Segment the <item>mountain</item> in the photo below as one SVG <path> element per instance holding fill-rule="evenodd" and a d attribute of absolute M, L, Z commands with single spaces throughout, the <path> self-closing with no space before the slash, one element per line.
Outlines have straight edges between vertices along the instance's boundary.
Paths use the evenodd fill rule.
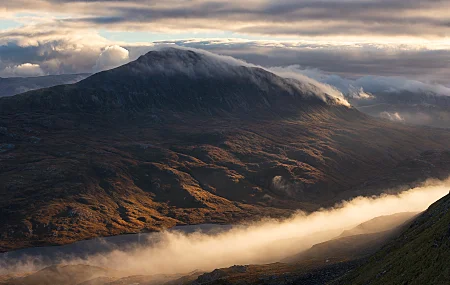
<path fill-rule="evenodd" d="M 11 96 L 32 90 L 40 89 L 58 85 L 75 83 L 86 78 L 90 74 L 66 74 L 64 75 L 57 75 L 34 77 L 28 77 L 24 78 L 22 77 L 0 78 L 0 97 Z"/>
<path fill-rule="evenodd" d="M 394 284 L 450 284 L 450 272 L 448 266 L 450 259 L 450 195 L 448 195 L 434 204 L 411 224 L 401 235 L 391 242 L 370 258 L 368 262 L 343 278 L 337 284 Z"/>
<path fill-rule="evenodd" d="M 114 111 L 145 112 L 156 117 L 167 117 L 166 112 L 199 113 L 205 115 L 216 115 L 230 113 L 246 113 L 259 110 L 273 113 L 277 111 L 290 112 L 298 112 L 299 108 L 324 107 L 326 102 L 338 102 L 338 98 L 334 98 L 324 93 L 317 87 L 307 85 L 295 80 L 282 78 L 260 68 L 243 66 L 222 59 L 191 51 L 171 48 L 161 51 L 153 51 L 131 63 L 115 69 L 98 73 L 74 85 L 65 85 L 26 94 L 10 100 L 2 100 L 1 108 L 9 113 L 18 110 L 27 110 L 35 112 L 41 110 L 56 112 L 66 111 L 101 112 L 105 113 Z"/>
<path fill-rule="evenodd" d="M 169 48 L 151 52 L 126 65 L 93 75 L 75 84 L 56 86 L 0 99 L 0 246 L 2 251 L 31 246 L 63 244 L 94 237 L 158 230 L 176 225 L 207 223 L 231 223 L 263 216 L 284 217 L 299 209 L 312 211 L 361 194 L 374 195 L 384 192 L 384 183 L 365 189 L 365 183 L 376 177 L 386 177 L 401 170 L 404 163 L 423 156 L 431 150 L 435 165 L 444 165 L 447 158 L 444 151 L 450 148 L 450 131 L 413 127 L 372 118 L 351 107 L 342 99 L 314 84 L 280 77 L 266 70 L 231 59 L 201 52 Z M 403 173 L 411 184 L 435 176 L 429 163 L 418 163 L 414 174 Z M 403 181 L 388 180 L 390 188 L 403 185 Z"/>

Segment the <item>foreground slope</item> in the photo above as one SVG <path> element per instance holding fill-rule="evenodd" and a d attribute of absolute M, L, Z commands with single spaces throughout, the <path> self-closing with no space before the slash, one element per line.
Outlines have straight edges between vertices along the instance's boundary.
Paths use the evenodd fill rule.
<path fill-rule="evenodd" d="M 433 284 L 442 285 L 450 283 L 450 274 L 448 266 L 450 254 L 450 194 L 432 205 L 428 210 L 411 220 L 412 213 L 403 213 L 396 216 L 386 217 L 380 217 L 364 223 L 349 231 L 345 231 L 340 237 L 314 246 L 309 250 L 290 258 L 288 263 L 278 263 L 262 265 L 234 266 L 229 268 L 217 269 L 199 276 L 194 282 L 187 284 L 330 284 L 334 285 L 379 284 Z M 389 230 L 382 232 L 375 232 L 374 223 L 378 224 L 384 219 Z M 360 234 L 363 228 L 368 229 L 366 233 Z M 387 230 L 382 226 L 377 230 Z M 399 224 L 400 220 L 404 222 Z"/>
<path fill-rule="evenodd" d="M 368 263 L 351 273 L 337 283 L 341 284 L 413 284 L 450 284 L 450 269 L 448 265 L 450 264 L 450 195 L 448 195 L 434 204 L 418 218 L 397 238 L 371 257 Z"/>
<path fill-rule="evenodd" d="M 167 49 L 151 52 L 124 66 L 94 75 L 76 84 L 58 86 L 0 99 L 0 251 L 35 245 L 62 244 L 93 237 L 144 231 L 151 231 L 182 224 L 215 223 L 229 223 L 260 216 L 286 216 L 298 209 L 311 211 L 363 193 L 368 195 L 379 194 L 385 186 L 379 184 L 364 191 L 359 187 L 371 178 L 386 176 L 427 150 L 433 150 L 434 165 L 444 165 L 447 158 L 442 152 L 450 147 L 450 132 L 428 128 L 416 128 L 373 119 L 348 106 L 340 99 L 314 85 L 283 78 L 259 68 L 247 66 L 232 60 L 186 50 Z M 428 163 L 412 164 L 418 169 L 407 181 L 413 183 L 436 175 Z M 402 181 L 389 181 L 390 188 L 401 185 Z M 439 175 L 447 175 L 445 166 Z"/>

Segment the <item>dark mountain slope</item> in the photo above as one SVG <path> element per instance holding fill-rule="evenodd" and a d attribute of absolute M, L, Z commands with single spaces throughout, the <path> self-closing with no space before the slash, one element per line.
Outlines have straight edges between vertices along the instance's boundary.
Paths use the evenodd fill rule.
<path fill-rule="evenodd" d="M 24 77 L 0 78 L 0 97 L 11 96 L 32 90 L 40 89 L 63 84 L 69 84 L 77 82 L 89 76 L 89 74 L 67 74 L 63 75 L 55 75 L 35 77 Z"/>
<path fill-rule="evenodd" d="M 423 284 L 434 284 L 438 285 L 450 284 L 450 270 L 449 266 L 450 260 L 450 195 L 448 195 L 434 204 L 418 218 L 412 223 L 410 227 L 371 258 L 368 263 L 351 273 L 338 283 L 340 284 Z"/>
<path fill-rule="evenodd" d="M 376 120 L 342 104 L 339 100 L 308 84 L 282 78 L 261 69 L 243 66 L 208 55 L 183 50 L 170 49 L 150 53 L 127 65 L 97 74 L 76 84 L 49 88 L 0 99 L 0 237 L 0 250 L 6 250 L 33 245 L 66 243 L 97 236 L 156 230 L 178 224 L 227 223 L 264 215 L 285 216 L 298 209 L 310 211 L 354 196 L 359 186 L 369 179 L 389 174 L 403 161 L 430 149 L 436 149 L 436 161 L 446 158 L 440 151 L 450 148 L 450 132 L 425 128 L 417 128 Z M 423 180 L 434 174 L 424 171 L 425 165 L 419 167 L 411 181 Z M 363 193 L 378 194 L 384 189 L 382 184 Z"/>

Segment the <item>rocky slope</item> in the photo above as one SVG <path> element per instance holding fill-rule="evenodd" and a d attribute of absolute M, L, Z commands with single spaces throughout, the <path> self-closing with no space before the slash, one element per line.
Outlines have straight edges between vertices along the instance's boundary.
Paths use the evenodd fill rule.
<path fill-rule="evenodd" d="M 340 99 L 313 85 L 279 77 L 262 69 L 247 66 L 210 55 L 183 50 L 169 49 L 152 52 L 127 65 L 97 74 L 73 85 L 58 86 L 0 99 L 0 251 L 30 246 L 67 243 L 92 237 L 144 231 L 151 231 L 182 224 L 213 223 L 227 223 L 263 216 L 286 216 L 298 209 L 310 211 L 362 193 L 370 195 L 381 193 L 385 185 L 381 184 L 367 189 L 359 186 L 374 177 L 383 177 L 395 172 L 404 163 L 431 149 L 437 164 L 445 165 L 446 156 L 442 151 L 450 148 L 450 132 L 395 124 L 371 118 L 348 106 Z M 418 172 L 408 177 L 411 183 L 435 176 L 427 163 L 416 166 Z M 392 187 L 402 185 L 403 181 L 392 181 Z"/>

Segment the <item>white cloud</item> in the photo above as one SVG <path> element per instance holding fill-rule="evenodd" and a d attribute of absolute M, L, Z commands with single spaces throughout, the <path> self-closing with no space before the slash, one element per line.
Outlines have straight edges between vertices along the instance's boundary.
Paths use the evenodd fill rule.
<path fill-rule="evenodd" d="M 345 98 L 343 94 L 339 90 L 332 86 L 328 84 L 319 82 L 319 81 L 308 76 L 298 72 L 290 67 L 273 67 L 267 69 L 272 72 L 273 72 L 279 76 L 286 78 L 291 78 L 297 80 L 310 88 L 307 88 L 315 93 L 315 95 L 325 99 L 327 95 L 332 97 L 339 101 L 342 105 L 350 106 L 350 105 Z M 316 87 L 312 89 L 311 87 Z"/>
<path fill-rule="evenodd" d="M 379 116 L 382 118 L 390 120 L 396 122 L 401 122 L 405 121 L 403 117 L 397 112 L 392 113 L 388 112 L 384 111 L 386 112 L 381 112 Z"/>
<path fill-rule="evenodd" d="M 247 1 L 229 0 L 197 0 L 193 1 L 181 0 L 167 0 L 163 1 L 147 0 L 108 1 L 68 0 L 16 0 L 14 1 L 3 1 L 2 6 L 9 16 L 14 12 L 17 19 L 22 18 L 21 14 L 33 14 L 33 21 L 53 21 L 53 26 L 65 26 L 125 31 L 124 30 L 180 33 L 201 31 L 212 32 L 231 32 L 245 34 L 296 37 L 328 37 L 351 36 L 363 38 L 387 37 L 391 39 L 406 37 L 423 37 L 446 38 L 450 32 L 448 23 L 449 11 L 447 1 L 408 0 L 406 5 L 404 0 L 360 0 L 356 1 L 328 0 L 324 1 L 308 0 L 297 1 L 291 0 L 278 1 L 256 0 Z"/>
<path fill-rule="evenodd" d="M 399 76 L 393 76 L 389 77 L 385 76 L 374 76 L 372 75 L 359 77 L 354 79 L 345 78 L 335 74 L 329 74 L 317 69 L 303 69 L 298 65 L 292 65 L 294 66 L 282 67 L 272 67 L 271 70 L 278 70 L 281 72 L 289 72 L 293 74 L 298 74 L 298 76 L 305 76 L 312 79 L 334 88 L 354 99 L 359 99 L 368 100 L 375 99 L 377 93 L 393 93 L 408 92 L 422 94 L 433 94 L 437 95 L 450 96 L 450 88 L 438 83 L 428 83 Z"/>
<path fill-rule="evenodd" d="M 373 76 L 366 76 L 360 78 L 356 80 L 354 84 L 357 86 L 363 87 L 365 91 L 366 90 L 373 93 L 378 92 L 394 93 L 403 91 L 407 91 L 415 93 L 432 93 L 440 95 L 450 96 L 450 88 L 447 87 L 440 84 L 427 83 L 421 82 L 417 80 L 412 80 L 402 77 L 395 77 Z"/>
<path fill-rule="evenodd" d="M 2 72 L 1 70 L 0 75 L 4 76 L 5 77 L 26 77 L 37 76 L 41 76 L 45 75 L 44 71 L 41 68 L 39 64 L 24 63 L 24 64 L 17 65 L 10 67 L 6 67 Z"/>
<path fill-rule="evenodd" d="M 129 55 L 129 51 L 123 47 L 116 45 L 112 45 L 114 46 L 109 46 L 104 49 L 100 54 L 96 62 L 96 64 L 93 68 L 94 71 L 100 71 L 114 68 L 129 62 L 130 60 Z"/>

